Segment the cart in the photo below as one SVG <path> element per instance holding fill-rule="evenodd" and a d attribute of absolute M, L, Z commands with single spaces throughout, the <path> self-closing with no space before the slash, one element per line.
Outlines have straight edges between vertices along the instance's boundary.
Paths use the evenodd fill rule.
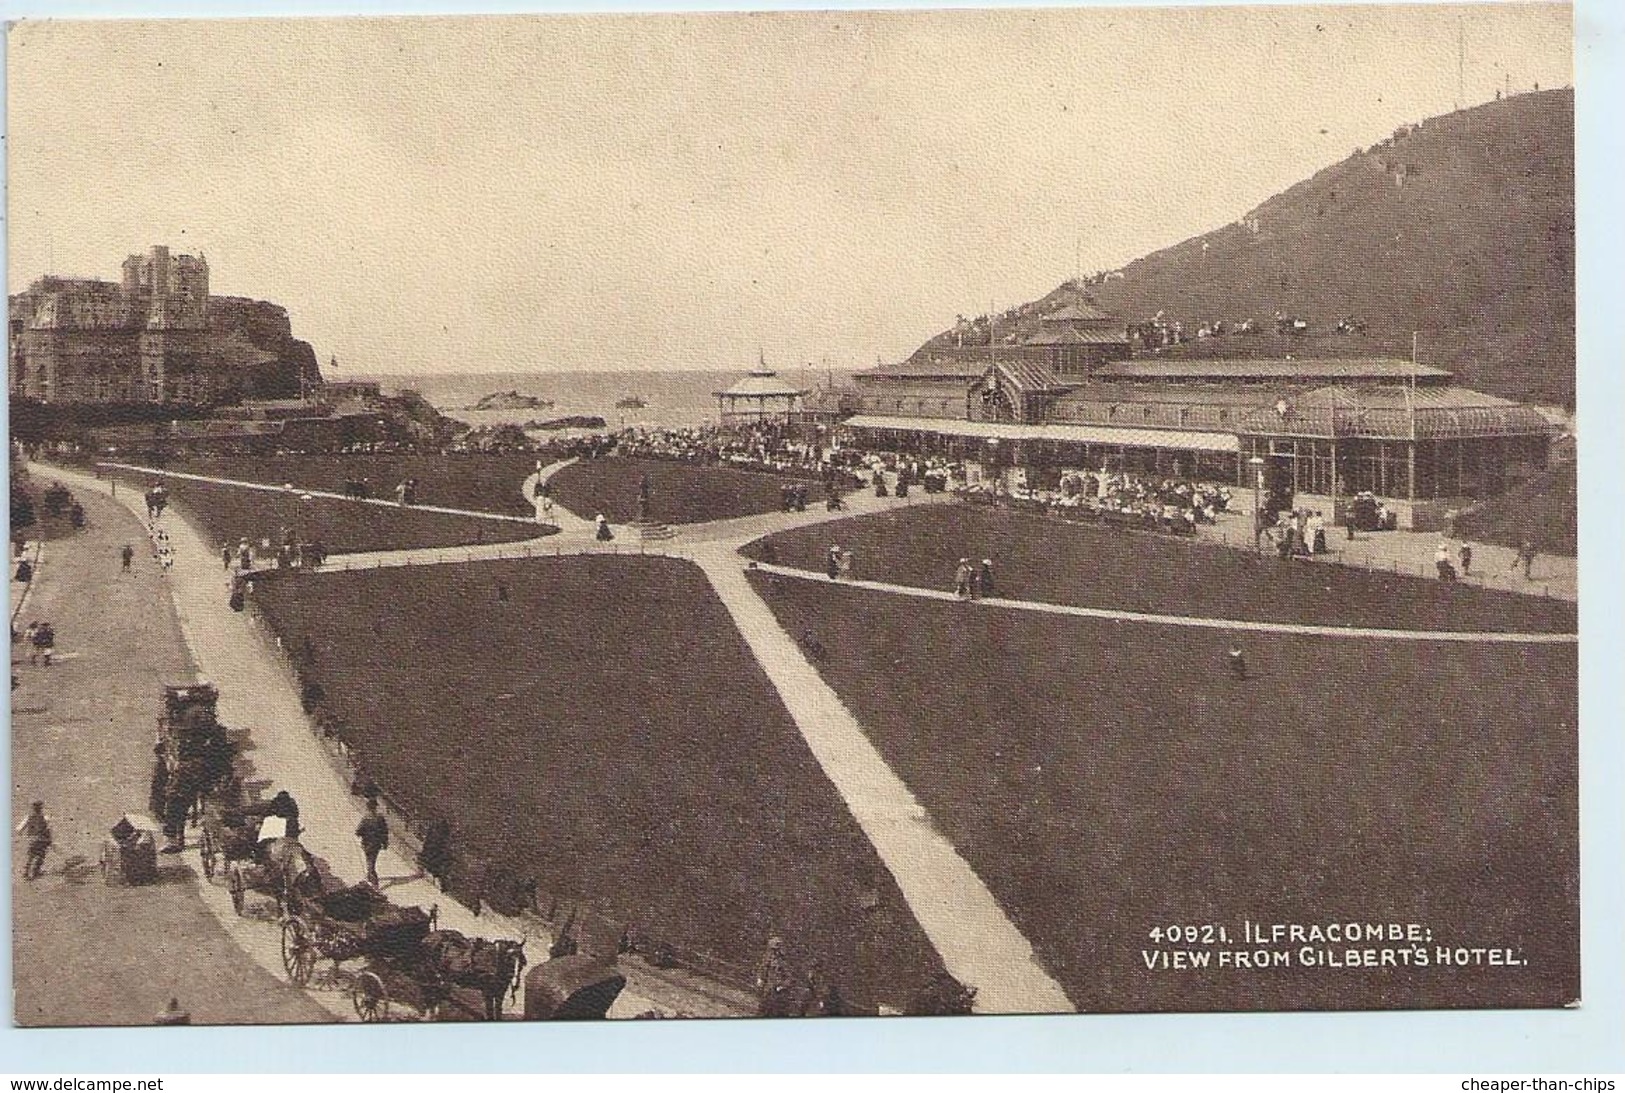
<path fill-rule="evenodd" d="M 103 842 L 100 865 L 104 884 L 111 886 L 134 886 L 157 883 L 158 877 L 156 844 L 152 833 L 144 828 L 145 818 L 126 816 L 123 826 L 128 824 L 129 834 L 127 838 L 118 838 L 118 829 Z"/>
<path fill-rule="evenodd" d="M 225 728 L 217 719 L 218 690 L 209 683 L 165 685 L 162 689 L 163 712 L 158 720 L 156 767 L 152 778 L 154 810 L 161 813 L 166 837 L 173 846 L 182 845 L 188 814 L 231 773 L 236 751 Z"/>
<path fill-rule="evenodd" d="M 294 885 L 282 927 L 281 956 L 290 982 L 308 985 L 318 960 L 331 960 L 335 974 L 344 962 L 363 958 L 365 965 L 351 979 L 351 998 L 357 1015 L 364 1022 L 388 1020 L 395 1004 L 407 1004 L 424 1017 L 434 1017 L 450 994 L 450 986 L 430 951 L 421 944 L 433 928 L 436 916 L 417 907 L 396 907 L 369 885 L 311 893 L 305 885 Z"/>
<path fill-rule="evenodd" d="M 247 857 L 225 860 L 224 871 L 234 910 L 239 915 L 244 914 L 248 893 L 253 892 L 271 896 L 276 902 L 279 915 L 284 914 L 295 901 L 297 892 L 303 888 L 322 885 L 323 881 L 316 868 L 315 859 L 293 838 L 273 837 L 259 840 L 254 845 L 252 853 Z"/>
<path fill-rule="evenodd" d="M 252 861 L 257 851 L 261 830 L 265 819 L 272 815 L 275 806 L 270 802 L 246 800 L 241 786 L 228 780 L 229 789 L 217 790 L 205 799 L 202 810 L 200 844 L 202 865 L 205 877 L 212 880 L 218 873 L 229 871 L 231 863 Z"/>

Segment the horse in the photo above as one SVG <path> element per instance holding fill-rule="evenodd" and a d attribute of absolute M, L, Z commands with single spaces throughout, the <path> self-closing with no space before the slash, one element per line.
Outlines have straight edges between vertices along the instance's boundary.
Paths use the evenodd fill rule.
<path fill-rule="evenodd" d="M 448 984 L 479 991 L 484 1003 L 485 1020 L 500 1020 L 503 1010 L 503 995 L 509 995 L 511 1001 L 516 1001 L 527 962 L 524 940 L 470 938 L 455 930 L 431 932 L 424 942 Z"/>
<path fill-rule="evenodd" d="M 315 858 L 295 838 L 284 837 L 266 841 L 260 848 L 257 857 L 266 874 L 264 890 L 276 896 L 279 915 L 293 912 L 301 902 L 320 900 L 325 888 L 325 883 Z"/>

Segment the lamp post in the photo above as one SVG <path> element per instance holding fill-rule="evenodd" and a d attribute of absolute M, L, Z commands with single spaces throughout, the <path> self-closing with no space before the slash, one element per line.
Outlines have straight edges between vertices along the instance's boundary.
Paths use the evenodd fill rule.
<path fill-rule="evenodd" d="M 1247 461 L 1253 470 L 1254 502 L 1253 508 L 1254 526 L 1255 552 L 1261 554 L 1262 517 L 1261 500 L 1261 492 L 1263 481 L 1263 468 L 1266 460 L 1256 454 Z"/>

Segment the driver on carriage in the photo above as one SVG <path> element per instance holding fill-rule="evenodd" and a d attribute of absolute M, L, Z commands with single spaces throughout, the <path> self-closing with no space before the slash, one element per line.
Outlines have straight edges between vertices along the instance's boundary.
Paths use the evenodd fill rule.
<path fill-rule="evenodd" d="M 285 833 L 287 838 L 297 839 L 301 832 L 299 821 L 299 807 L 292 797 L 285 789 L 279 791 L 273 798 L 267 811 L 267 817 L 281 817 L 285 822 Z"/>

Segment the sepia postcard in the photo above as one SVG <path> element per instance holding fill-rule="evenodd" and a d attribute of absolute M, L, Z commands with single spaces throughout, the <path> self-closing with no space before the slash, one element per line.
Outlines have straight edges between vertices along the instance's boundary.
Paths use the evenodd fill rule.
<path fill-rule="evenodd" d="M 13 1023 L 23 1027 L 1573 1007 L 1581 1002 L 1573 14 L 1557 3 L 19 22 L 7 29 Z"/>

